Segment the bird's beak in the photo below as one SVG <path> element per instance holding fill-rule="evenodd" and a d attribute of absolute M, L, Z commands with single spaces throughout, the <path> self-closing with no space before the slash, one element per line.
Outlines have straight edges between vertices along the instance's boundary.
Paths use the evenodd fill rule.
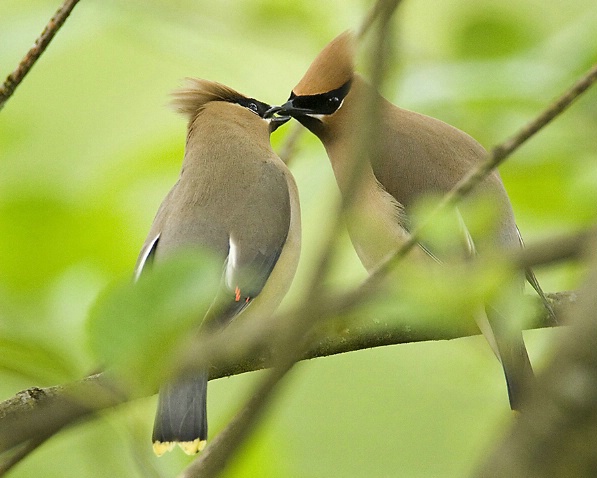
<path fill-rule="evenodd" d="M 270 115 L 268 116 L 269 111 L 270 111 L 276 107 L 269 109 L 264 116 L 266 118 L 270 118 L 269 125 L 269 126 L 270 133 L 273 133 L 276 129 L 290 120 L 292 118 L 289 116 L 273 116 L 274 112 Z"/>
<path fill-rule="evenodd" d="M 307 108 L 303 108 L 297 107 L 294 103 L 295 99 L 292 99 L 280 106 L 274 106 L 265 113 L 264 117 L 269 117 L 276 113 L 281 115 L 288 116 L 298 116 L 312 114 L 316 114 L 316 111 Z"/>

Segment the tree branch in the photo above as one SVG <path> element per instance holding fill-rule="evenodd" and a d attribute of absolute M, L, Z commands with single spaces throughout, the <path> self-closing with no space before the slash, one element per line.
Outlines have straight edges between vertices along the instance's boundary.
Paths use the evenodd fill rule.
<path fill-rule="evenodd" d="M 123 392 L 107 374 L 96 374 L 74 383 L 44 388 L 32 388 L 19 393 L 13 397 L 0 403 L 0 454 L 35 437 L 53 434 L 68 425 L 101 410 L 141 397 L 137 394 Z M 347 327 L 340 333 L 325 335 L 313 341 L 313 345 L 303 354 L 301 360 L 305 360 L 383 346 L 435 340 L 447 340 L 479 334 L 478 330 L 471 325 L 439 330 L 421 330 L 408 325 L 381 324 L 374 327 L 368 326 Z M 203 361 L 217 364 L 210 368 L 210 380 L 226 377 L 266 368 L 272 365 L 271 348 L 262 349 L 260 354 L 247 355 L 241 360 L 227 360 L 227 350 L 220 351 L 220 355 L 210 353 L 223 348 L 209 348 L 209 354 L 202 356 Z M 565 311 L 578 300 L 574 291 L 548 295 L 557 311 Z M 536 328 L 553 326 L 544 310 L 540 310 L 530 327 Z M 235 337 L 222 333 L 217 339 L 234 345 Z M 201 349 L 200 343 L 193 357 L 198 358 Z M 537 301 L 537 310 L 542 309 Z M 207 337 L 205 342 L 212 340 Z"/>
<path fill-rule="evenodd" d="M 33 46 L 21 61 L 18 66 L 6 79 L 0 89 L 0 111 L 38 59 L 43 53 L 60 28 L 64 23 L 79 0 L 65 0 L 61 7 L 58 9 L 35 42 Z"/>
<path fill-rule="evenodd" d="M 0 404 L 0 454 L 32 438 L 56 433 L 63 427 L 95 412 L 140 397 L 133 393 L 121 391 L 105 374 L 97 374 L 75 383 L 41 389 L 33 388 L 20 393 Z M 186 355 L 175 361 L 180 368 L 178 372 L 190 373 L 200 367 L 211 363 L 210 372 L 211 379 L 243 373 L 268 367 L 271 363 L 270 344 L 255 346 L 277 335 L 271 329 L 276 324 L 286 324 L 285 320 L 274 318 L 263 324 L 263 320 L 248 324 L 239 322 L 240 329 L 226 329 L 216 336 L 203 337 Z M 430 340 L 443 340 L 471 335 L 478 333 L 476 329 L 446 331 L 419 330 L 415 327 L 382 324 L 375 327 L 348 327 L 343 333 L 319 337 L 304 355 L 303 359 L 321 357 L 369 348 Z M 572 235 L 532 244 L 523 250 L 515 252 L 510 259 L 522 267 L 531 266 L 578 256 L 587 246 L 595 230 L 591 229 Z M 344 313 L 351 304 L 347 304 L 351 294 L 330 297 L 323 312 L 331 318 Z M 576 301 L 576 295 L 573 291 L 548 295 L 560 315 Z M 541 311 L 532 327 L 542 327 L 552 325 L 542 308 L 538 307 Z"/>
<path fill-rule="evenodd" d="M 96 412 L 141 397 L 138 393 L 122 393 L 107 374 L 97 374 L 75 383 L 45 388 L 34 388 L 21 392 L 0 404 L 0 454 L 39 436 L 50 436 L 66 426 L 91 416 Z M 303 355 L 301 360 L 325 357 L 360 350 L 385 346 L 435 340 L 447 340 L 479 334 L 473 325 L 463 325 L 451 329 L 433 330 L 416 329 L 407 325 L 382 324 L 375 327 L 365 326 L 346 327 L 341 333 L 319 337 Z M 237 361 L 227 361 L 224 353 L 219 356 L 204 356 L 204 361 L 218 363 L 210 371 L 210 380 L 267 368 L 275 363 L 270 352 L 262 350 L 261 354 L 249 356 Z M 573 292 L 548 295 L 559 313 L 567 311 L 577 300 L 577 294 Z M 549 327 L 553 325 L 545 312 L 541 310 L 533 322 L 531 328 Z M 222 336 L 226 343 L 235 337 Z M 542 309 L 537 301 L 537 309 Z"/>

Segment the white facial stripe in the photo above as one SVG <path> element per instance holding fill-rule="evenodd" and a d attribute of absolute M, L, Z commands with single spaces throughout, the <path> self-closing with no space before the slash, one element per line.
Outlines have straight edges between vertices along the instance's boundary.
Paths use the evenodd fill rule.
<path fill-rule="evenodd" d="M 331 116 L 334 114 L 338 111 L 339 111 L 342 106 L 344 102 L 344 98 L 338 107 L 334 112 L 335 113 L 327 114 L 309 114 L 305 115 L 319 120 L 321 120 L 327 116 Z"/>

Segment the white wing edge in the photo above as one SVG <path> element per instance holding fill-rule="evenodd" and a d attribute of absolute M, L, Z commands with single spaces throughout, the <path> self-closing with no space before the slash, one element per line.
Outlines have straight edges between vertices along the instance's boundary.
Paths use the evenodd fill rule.
<path fill-rule="evenodd" d="M 141 274 L 148 259 L 154 252 L 158 241 L 160 237 L 160 232 L 149 242 L 145 244 L 147 245 L 142 249 L 137 264 L 134 271 L 134 281 L 138 280 Z"/>

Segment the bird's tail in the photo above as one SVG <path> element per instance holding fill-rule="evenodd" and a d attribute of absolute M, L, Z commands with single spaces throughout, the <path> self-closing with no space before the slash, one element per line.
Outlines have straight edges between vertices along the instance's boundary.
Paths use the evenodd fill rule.
<path fill-rule="evenodd" d="M 183 379 L 163 386 L 160 390 L 157 409 L 152 438 L 154 452 L 159 456 L 172 449 L 177 444 L 188 454 L 196 454 L 204 448 L 207 440 L 207 419 L 206 402 L 208 377 L 207 373 L 202 373 L 196 377 Z"/>
<path fill-rule="evenodd" d="M 506 322 L 506 318 L 493 307 L 486 306 L 485 324 L 480 324 L 484 321 L 476 320 L 482 331 L 501 363 L 506 380 L 511 410 L 520 410 L 523 399 L 534 379 L 533 371 L 524 342 L 521 330 L 512 330 Z"/>

